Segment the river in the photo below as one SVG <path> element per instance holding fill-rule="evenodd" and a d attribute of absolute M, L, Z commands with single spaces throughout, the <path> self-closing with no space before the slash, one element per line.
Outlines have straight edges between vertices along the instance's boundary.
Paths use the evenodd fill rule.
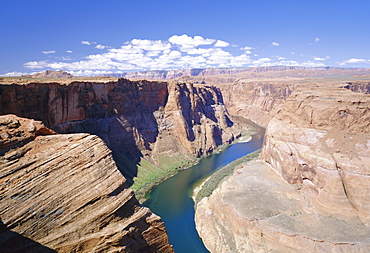
<path fill-rule="evenodd" d="M 252 152 L 261 148 L 263 140 L 264 131 L 262 129 L 259 133 L 253 136 L 251 141 L 247 142 L 240 142 L 232 145 L 220 153 L 211 155 L 203 159 L 196 165 L 180 172 L 174 176 L 166 180 L 153 189 L 151 196 L 143 205 L 150 208 L 152 212 L 160 216 L 165 223 L 169 239 L 176 253 L 186 253 L 209 252 L 205 247 L 199 237 L 195 228 L 194 215 L 194 203 L 191 197 L 193 185 L 200 180 L 208 176 L 213 172 L 233 161 Z"/>

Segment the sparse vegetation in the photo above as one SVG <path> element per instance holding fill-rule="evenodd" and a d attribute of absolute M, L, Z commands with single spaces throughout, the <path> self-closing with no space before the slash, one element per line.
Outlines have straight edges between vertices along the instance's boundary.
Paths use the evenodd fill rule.
<path fill-rule="evenodd" d="M 204 183 L 201 187 L 201 188 L 198 192 L 195 197 L 195 206 L 202 199 L 211 195 L 214 190 L 220 185 L 220 183 L 233 173 L 235 169 L 235 167 L 239 165 L 248 161 L 250 161 L 258 157 L 261 151 L 260 149 L 240 158 L 232 162 L 213 173 Z"/>
<path fill-rule="evenodd" d="M 190 167 L 196 164 L 200 160 L 196 158 L 190 159 L 184 156 L 168 157 L 170 156 L 159 156 L 158 161 L 161 167 L 154 165 L 152 162 L 142 158 L 137 168 L 138 174 L 134 179 L 134 184 L 130 187 L 135 193 L 136 197 L 141 203 L 145 201 L 148 196 L 147 195 L 153 188 L 166 179 L 174 175 L 178 172 L 182 170 Z"/>

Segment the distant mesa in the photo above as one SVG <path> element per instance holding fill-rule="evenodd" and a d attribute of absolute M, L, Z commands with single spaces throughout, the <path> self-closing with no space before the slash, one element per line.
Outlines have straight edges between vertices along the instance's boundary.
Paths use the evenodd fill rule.
<path fill-rule="evenodd" d="M 243 73 L 253 73 L 274 72 L 297 71 L 301 71 L 306 73 L 314 71 L 316 74 L 317 71 L 326 72 L 330 71 L 333 72 L 340 72 L 344 70 L 351 71 L 358 71 L 362 69 L 356 68 L 348 68 L 326 67 L 314 67 L 292 66 L 265 66 L 263 67 L 257 67 L 235 68 L 206 68 L 190 69 L 168 70 L 155 70 L 134 72 L 114 73 L 103 74 L 102 76 L 117 77 L 121 78 L 134 79 L 158 79 L 156 80 L 173 79 L 178 78 L 184 76 L 202 76 L 225 75 L 233 75 Z"/>
<path fill-rule="evenodd" d="M 71 78 L 75 77 L 71 74 L 65 71 L 59 70 L 60 71 L 47 70 L 45 71 L 40 73 L 36 73 L 31 75 L 23 75 L 23 77 L 40 78 Z"/>

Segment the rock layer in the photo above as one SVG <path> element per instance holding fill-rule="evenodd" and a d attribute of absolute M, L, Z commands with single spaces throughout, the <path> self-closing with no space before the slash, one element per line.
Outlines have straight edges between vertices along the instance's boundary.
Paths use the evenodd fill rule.
<path fill-rule="evenodd" d="M 305 197 L 295 186 L 284 181 L 279 175 L 275 173 L 269 165 L 260 160 L 255 160 L 248 163 L 240 165 L 229 179 L 222 183 L 220 187 L 215 190 L 210 197 L 204 198 L 198 203 L 195 216 L 197 229 L 207 248 L 212 252 L 321 252 L 370 252 L 370 231 L 366 226 L 359 224 L 350 224 L 334 218 L 320 215 L 316 213 L 307 205 Z"/>
<path fill-rule="evenodd" d="M 251 119 L 260 125 L 266 127 L 271 118 L 272 118 L 283 105 L 285 101 L 296 87 L 296 85 L 288 83 L 270 81 L 260 82 L 253 82 L 246 80 L 237 80 L 232 84 L 216 85 L 219 86 L 224 96 L 226 106 L 230 113 Z"/>
<path fill-rule="evenodd" d="M 230 117 L 224 105 L 223 98 L 219 89 L 209 86 L 199 86 L 185 83 L 169 82 L 130 81 L 126 79 L 120 79 L 116 82 L 99 83 L 89 82 L 72 82 L 66 86 L 56 83 L 33 83 L 26 85 L 0 85 L 0 114 L 13 113 L 17 115 L 41 120 L 56 131 L 60 133 L 89 133 L 97 135 L 102 138 L 113 152 L 114 159 L 130 185 L 136 180 L 151 181 L 152 185 L 179 167 L 184 166 L 185 162 L 201 156 L 209 154 L 219 145 L 229 143 L 242 134 L 249 130 Z"/>
<path fill-rule="evenodd" d="M 370 225 L 370 110 L 370 96 L 362 93 L 355 93 L 349 90 L 339 88 L 326 91 L 319 88 L 313 88 L 309 90 L 299 90 L 291 95 L 280 112 L 271 120 L 267 128 L 265 142 L 262 153 L 262 158 L 267 162 L 288 182 L 292 184 L 302 184 L 302 191 L 310 191 L 308 200 L 316 212 L 323 215 L 330 216 L 348 221 L 353 221 L 360 218 L 363 223 Z"/>
<path fill-rule="evenodd" d="M 48 252 L 54 250 L 61 252 L 174 252 L 169 244 L 164 225 L 160 218 L 138 203 L 132 191 L 127 187 L 125 179 L 117 168 L 109 150 L 101 139 L 96 136 L 85 134 L 47 135 L 54 132 L 47 129 L 39 122 L 17 118 L 15 115 L 0 116 L 1 141 L 8 140 L 1 148 L 13 147 L 0 158 L 0 216 L 2 223 L 0 237 L 1 248 L 11 251 L 25 252 L 35 250 Z"/>

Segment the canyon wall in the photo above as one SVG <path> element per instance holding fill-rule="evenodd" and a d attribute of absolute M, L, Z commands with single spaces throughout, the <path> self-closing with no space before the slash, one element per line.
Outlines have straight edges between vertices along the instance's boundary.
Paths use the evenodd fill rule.
<path fill-rule="evenodd" d="M 189 166 L 189 162 L 194 161 L 198 157 L 209 154 L 220 145 L 229 143 L 237 137 L 251 130 L 246 125 L 229 115 L 225 107 L 221 93 L 219 89 L 211 86 L 200 86 L 187 83 L 169 82 L 130 81 L 126 79 L 120 79 L 116 82 L 97 83 L 93 82 L 72 82 L 66 86 L 56 83 L 33 83 L 26 85 L 0 85 L 0 114 L 12 113 L 21 116 L 40 120 L 59 133 L 90 133 L 100 136 L 112 151 L 117 165 L 128 181 L 129 186 L 136 182 L 133 188 L 136 192 L 141 191 L 138 198 L 142 198 L 146 191 L 169 175 L 175 173 L 179 168 Z"/>
<path fill-rule="evenodd" d="M 267 129 L 265 143 L 261 157 L 267 162 L 288 182 L 292 184 L 302 184 L 302 189 L 310 192 L 310 203 L 315 211 L 321 214 L 345 220 L 359 217 L 363 223 L 370 225 L 370 128 L 370 96 L 362 93 L 356 93 L 346 89 L 336 88 L 329 90 L 323 90 L 319 87 L 308 90 L 300 90 L 293 94 L 286 102 L 283 108 L 270 122 Z"/>
<path fill-rule="evenodd" d="M 370 97 L 368 93 L 368 82 L 339 83 L 333 82 L 297 86 L 270 121 L 267 126 L 261 158 L 237 167 L 232 176 L 225 181 L 208 197 L 204 198 L 198 203 L 195 217 L 198 231 L 208 249 L 215 252 L 368 252 L 370 248 L 370 128 Z"/>
<path fill-rule="evenodd" d="M 266 127 L 271 118 L 272 118 L 283 105 L 285 101 L 296 87 L 296 84 L 287 82 L 279 82 L 271 80 L 271 81 L 258 82 L 246 80 L 238 80 L 230 84 L 220 84 L 215 86 L 220 88 L 224 97 L 226 107 L 231 114 L 239 115 L 250 119 L 262 126 Z"/>
<path fill-rule="evenodd" d="M 67 134 L 59 135 L 43 126 L 41 122 L 17 117 L 13 115 L 0 116 L 0 196 L 1 200 L 0 205 L 0 246 L 2 252 L 174 252 L 168 242 L 164 224 L 160 218 L 138 203 L 131 189 L 127 187 L 126 180 L 118 170 L 112 157 L 111 152 L 99 137 L 86 134 Z"/>

